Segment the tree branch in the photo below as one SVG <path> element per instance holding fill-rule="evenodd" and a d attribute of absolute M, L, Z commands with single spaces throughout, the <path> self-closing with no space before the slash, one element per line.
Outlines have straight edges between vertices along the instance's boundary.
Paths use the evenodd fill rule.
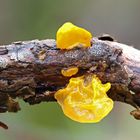
<path fill-rule="evenodd" d="M 92 47 L 88 48 L 79 48 L 77 47 L 71 50 L 61 50 L 56 48 L 55 40 L 37 40 L 22 42 L 16 42 L 9 45 L 1 46 L 0 49 L 0 112 L 17 112 L 20 108 L 18 102 L 14 101 L 15 98 L 22 98 L 26 102 L 30 104 L 35 104 L 39 103 L 43 101 L 55 101 L 54 97 L 54 93 L 58 90 L 65 87 L 68 83 L 71 77 L 64 77 L 61 73 L 62 69 L 71 67 L 75 66 L 79 68 L 79 70 L 77 74 L 72 77 L 75 77 L 93 73 L 99 77 L 103 83 L 110 82 L 112 86 L 110 91 L 108 92 L 108 96 L 114 100 L 126 103 L 131 105 L 137 109 L 137 111 L 133 111 L 131 114 L 135 116 L 138 120 L 140 117 L 139 109 L 140 105 L 140 51 L 135 49 L 132 47 L 113 41 L 113 39 L 109 37 L 102 37 L 98 38 L 92 38 Z"/>

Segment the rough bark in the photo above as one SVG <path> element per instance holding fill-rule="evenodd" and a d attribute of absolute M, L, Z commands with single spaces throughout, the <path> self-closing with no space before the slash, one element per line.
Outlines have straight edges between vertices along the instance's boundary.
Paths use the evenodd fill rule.
<path fill-rule="evenodd" d="M 77 74 L 72 77 L 91 74 L 96 74 L 100 78 L 103 83 L 110 82 L 112 86 L 107 95 L 114 100 L 126 103 L 131 105 L 137 109 L 137 110 L 130 113 L 136 118 L 140 120 L 139 106 L 140 108 L 140 51 L 132 47 L 116 42 L 110 37 L 100 37 L 98 38 L 93 38 L 91 43 L 92 43 L 90 48 L 81 48 L 77 47 L 73 49 L 69 50 L 61 50 L 56 48 L 55 40 L 49 39 L 41 41 L 37 40 L 22 42 L 16 42 L 9 45 L 0 46 L 0 112 L 17 112 L 20 108 L 18 102 L 14 101 L 15 98 L 20 98 L 29 103 L 30 104 L 35 104 L 39 103 L 43 101 L 55 101 L 54 97 L 54 93 L 58 90 L 65 87 L 69 81 L 70 77 L 65 77 L 61 74 L 61 70 L 65 68 L 69 68 L 75 66 L 79 68 L 79 70 Z"/>

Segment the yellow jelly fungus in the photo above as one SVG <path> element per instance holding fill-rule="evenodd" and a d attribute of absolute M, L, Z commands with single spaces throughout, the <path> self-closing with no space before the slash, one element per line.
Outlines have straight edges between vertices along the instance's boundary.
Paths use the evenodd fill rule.
<path fill-rule="evenodd" d="M 80 47 L 90 47 L 91 45 L 91 40 L 92 36 L 91 33 L 84 29 L 76 26 L 69 22 L 67 22 L 64 24 L 58 29 L 56 37 L 57 48 L 64 49 L 71 49 L 77 46 Z"/>
<path fill-rule="evenodd" d="M 61 71 L 62 75 L 66 77 L 70 77 L 74 75 L 78 72 L 78 68 L 76 67 L 72 67 L 67 69 L 62 69 Z"/>
<path fill-rule="evenodd" d="M 65 115 L 75 121 L 83 123 L 95 123 L 100 121 L 111 111 L 113 107 L 113 103 L 112 99 L 109 98 L 106 93 L 111 87 L 111 85 L 110 83 L 102 84 L 100 80 L 94 74 L 90 82 L 88 82 L 85 86 L 84 76 L 75 78 L 71 78 L 69 83 L 66 88 L 58 90 L 55 94 L 55 98 L 62 108 L 63 111 Z"/>

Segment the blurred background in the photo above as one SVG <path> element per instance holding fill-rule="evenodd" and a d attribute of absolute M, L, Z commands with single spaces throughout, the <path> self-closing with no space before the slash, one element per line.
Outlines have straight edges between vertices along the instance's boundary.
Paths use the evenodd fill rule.
<path fill-rule="evenodd" d="M 56 31 L 64 22 L 69 21 L 77 25 L 85 28 L 93 33 L 93 36 L 97 36 L 103 33 L 107 33 L 115 37 L 118 41 L 135 47 L 140 49 L 139 41 L 140 27 L 139 29 L 140 21 L 140 1 L 138 0 L 94 0 L 23 0 L 0 0 L 0 45 L 4 44 L 8 44 L 15 41 L 24 40 L 42 39 L 51 38 L 55 38 Z M 4 130 L 0 128 L 0 140 L 88 140 L 93 140 L 91 139 L 100 140 L 109 140 L 107 139 L 116 140 L 140 140 L 140 134 L 139 130 L 140 126 L 140 121 L 135 120 L 128 113 L 134 109 L 128 105 L 120 103 L 115 103 L 115 106 L 113 110 L 104 120 L 99 123 L 95 124 L 81 124 L 73 121 L 64 116 L 61 109 L 57 103 L 42 103 L 38 105 L 30 106 L 22 101 L 20 101 L 21 106 L 22 110 L 17 113 L 8 113 L 0 114 L 0 120 L 8 124 L 9 128 L 8 130 Z"/>

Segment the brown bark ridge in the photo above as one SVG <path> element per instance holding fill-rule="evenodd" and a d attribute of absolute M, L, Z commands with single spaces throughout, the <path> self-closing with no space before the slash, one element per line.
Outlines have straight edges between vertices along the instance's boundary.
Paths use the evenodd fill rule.
<path fill-rule="evenodd" d="M 96 74 L 100 78 L 103 83 L 110 82 L 111 84 L 111 88 L 108 93 L 108 96 L 114 100 L 129 104 L 136 108 L 136 110 L 131 112 L 131 113 L 135 118 L 140 119 L 140 110 L 139 112 L 140 104 L 140 51 L 130 46 L 116 42 L 111 37 L 107 36 L 93 38 L 91 42 L 91 47 L 85 48 L 76 47 L 70 50 L 61 50 L 56 47 L 56 42 L 52 39 L 27 41 L 23 42 L 15 42 L 9 45 L 0 46 L 0 112 L 2 113 L 7 111 L 12 112 L 17 112 L 20 108 L 18 102 L 14 99 L 20 98 L 32 105 L 37 104 L 44 101 L 55 101 L 54 97 L 54 93 L 58 90 L 65 87 L 68 83 L 71 77 L 65 77 L 61 74 L 61 70 L 65 68 L 69 68 L 75 66 L 79 68 L 79 70 L 77 74 L 72 77 L 91 74 Z"/>

